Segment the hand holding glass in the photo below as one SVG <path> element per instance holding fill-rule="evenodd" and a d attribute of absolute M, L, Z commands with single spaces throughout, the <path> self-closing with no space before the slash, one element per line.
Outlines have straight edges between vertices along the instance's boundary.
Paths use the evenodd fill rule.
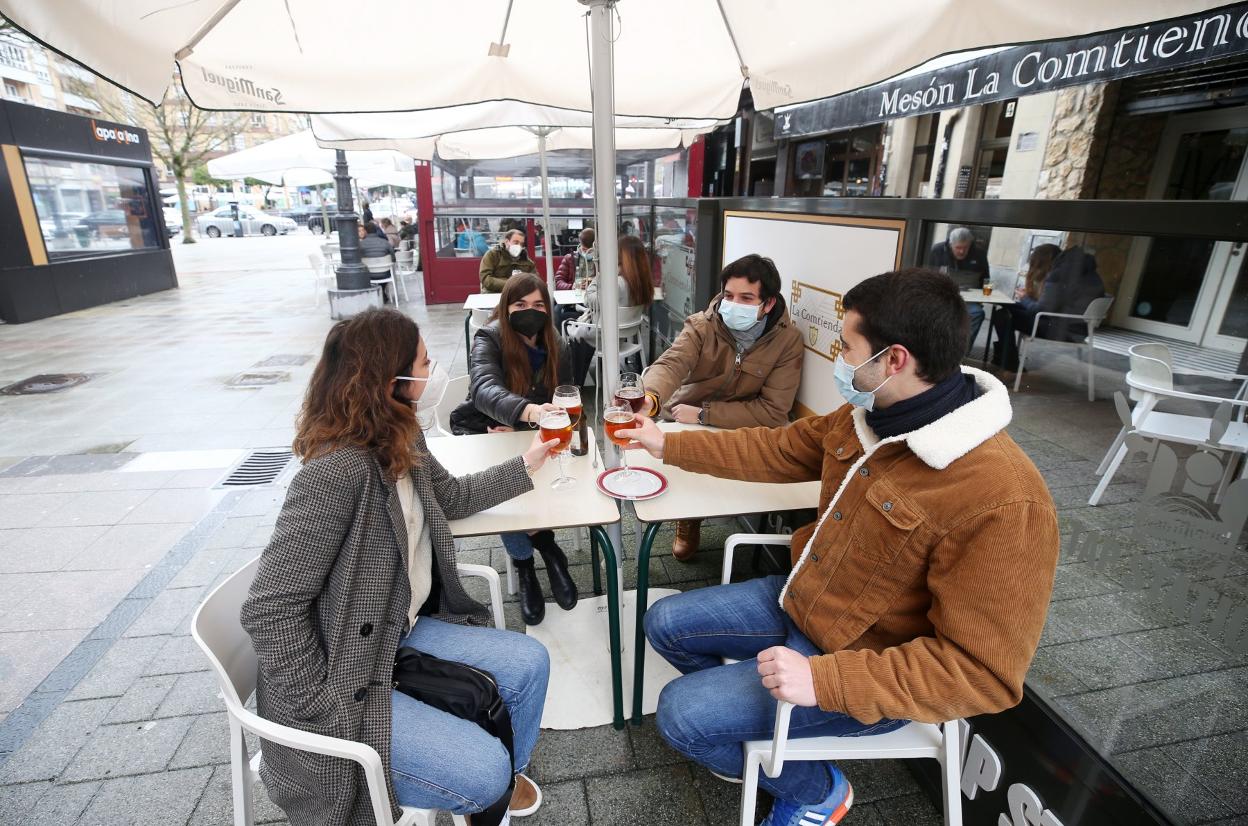
<path fill-rule="evenodd" d="M 559 466 L 559 476 L 551 484 L 552 489 L 559 490 L 575 485 L 577 480 L 566 475 L 565 464 L 565 458 L 566 451 L 570 444 L 572 435 L 572 423 L 567 411 L 561 407 L 554 410 L 543 411 L 539 421 L 541 437 L 543 441 L 557 440 L 558 444 L 551 448 L 551 452 L 557 454 Z"/>
<path fill-rule="evenodd" d="M 633 411 L 628 404 L 614 404 L 604 409 L 604 423 L 606 434 L 611 441 L 621 448 L 622 469 L 619 475 L 621 479 L 626 478 L 633 472 L 629 470 L 626 447 L 631 440 L 627 437 L 618 436 L 619 431 L 631 429 L 635 426 Z"/>

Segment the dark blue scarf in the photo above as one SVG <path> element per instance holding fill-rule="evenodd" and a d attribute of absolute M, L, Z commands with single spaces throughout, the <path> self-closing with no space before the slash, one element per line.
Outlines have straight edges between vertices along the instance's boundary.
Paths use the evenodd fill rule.
<path fill-rule="evenodd" d="M 908 433 L 931 423 L 977 397 L 980 393 L 973 376 L 965 374 L 958 370 L 946 379 L 915 396 L 895 403 L 888 407 L 867 412 L 865 416 L 866 423 L 880 439 Z"/>

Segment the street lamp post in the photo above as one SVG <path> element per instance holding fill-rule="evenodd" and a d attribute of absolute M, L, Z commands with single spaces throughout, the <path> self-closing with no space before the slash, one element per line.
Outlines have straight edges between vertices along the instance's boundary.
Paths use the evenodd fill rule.
<path fill-rule="evenodd" d="M 337 287 L 339 291 L 368 290 L 372 288 L 368 271 L 362 264 L 360 253 L 357 225 L 357 217 L 354 212 L 353 199 L 346 155 L 344 150 L 338 149 L 336 153 L 335 179 L 336 185 L 338 211 L 335 219 L 339 235 L 340 263 L 336 270 Z"/>

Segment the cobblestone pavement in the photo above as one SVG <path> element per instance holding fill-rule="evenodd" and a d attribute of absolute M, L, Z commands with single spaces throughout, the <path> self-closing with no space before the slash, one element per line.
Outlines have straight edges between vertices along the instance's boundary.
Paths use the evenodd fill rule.
<path fill-rule="evenodd" d="M 300 234 L 286 238 L 222 239 L 175 250 L 182 288 L 26 325 L 0 326 L 0 387 L 40 373 L 88 373 L 89 383 L 49 396 L 0 396 L 0 606 L 0 824 L 222 824 L 231 822 L 227 721 L 206 662 L 188 635 L 190 614 L 214 584 L 261 551 L 271 531 L 285 491 L 280 487 L 226 491 L 215 486 L 246 449 L 289 445 L 295 410 L 330 322 L 325 302 L 316 305 L 306 260 L 314 239 Z M 657 738 L 651 717 L 642 728 L 544 732 L 531 771 L 544 788 L 545 804 L 529 824 L 735 824 L 739 791 L 677 756 Z M 1070 367 L 1059 358 L 1046 359 L 1018 400 L 1013 431 L 1044 472 L 1061 507 L 1084 510 L 1093 465 L 1118 428 L 1110 403 L 1082 401 L 1083 389 L 1061 380 Z M 938 824 L 940 816 L 899 761 L 846 765 L 858 801 L 846 824 Z M 659 534 L 650 584 L 685 589 L 717 582 L 724 526 L 703 531 L 704 550 L 688 565 L 670 558 L 670 530 Z M 465 373 L 461 311 L 456 307 L 425 308 L 416 296 L 403 308 L 419 321 L 433 353 L 457 375 Z M 503 551 L 495 538 L 464 542 L 462 560 L 503 567 Z M 1126 503 L 1139 493 L 1141 475 L 1128 466 L 1110 490 L 1109 503 Z M 1053 682 L 1067 672 L 1060 660 L 1038 658 L 1036 678 Z M 230 383 L 246 373 L 276 373 L 277 383 L 240 387 Z M 572 555 L 574 577 L 589 591 L 588 551 Z M 257 790 L 259 821 L 279 822 L 283 815 Z M 1121 385 L 1120 372 L 1101 370 L 1101 396 Z M 509 627 L 522 629 L 514 599 L 505 606 Z M 1059 575 L 1059 589 L 1073 589 L 1073 580 Z M 625 521 L 626 548 L 634 527 Z"/>

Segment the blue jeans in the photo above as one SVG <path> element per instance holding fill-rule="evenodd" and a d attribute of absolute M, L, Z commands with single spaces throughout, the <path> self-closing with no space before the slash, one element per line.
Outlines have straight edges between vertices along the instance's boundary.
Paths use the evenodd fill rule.
<path fill-rule="evenodd" d="M 401 805 L 446 810 L 459 815 L 480 811 L 504 795 L 513 773 L 525 770 L 538 737 L 549 675 L 549 654 L 541 643 L 526 635 L 489 628 L 461 626 L 422 616 L 401 643 L 440 658 L 479 667 L 493 675 L 509 711 L 513 728 L 514 764 L 509 766 L 505 747 L 477 725 L 437 709 L 397 691 L 393 691 L 391 772 L 396 794 Z"/>
<path fill-rule="evenodd" d="M 500 535 L 502 542 L 507 553 L 513 560 L 520 561 L 532 559 L 534 552 L 534 547 L 528 533 L 520 532 L 509 532 Z"/>
<path fill-rule="evenodd" d="M 743 741 L 772 738 L 777 703 L 760 681 L 755 656 L 768 647 L 783 645 L 809 657 L 823 653 L 800 631 L 777 603 L 785 576 L 772 576 L 740 583 L 705 588 L 666 597 L 656 602 L 645 614 L 645 632 L 653 648 L 684 675 L 669 683 L 660 694 L 656 723 L 661 736 L 678 751 L 723 776 L 741 778 L 744 770 Z M 817 803 L 831 793 L 831 762 L 786 762 L 780 776 L 773 779 L 760 772 L 760 785 L 778 799 L 800 804 Z M 883 733 L 901 727 L 907 721 L 883 720 L 868 726 L 845 714 L 795 706 L 789 729 L 791 737 L 848 736 Z M 741 660 L 733 665 L 721 665 L 723 657 Z"/>
<path fill-rule="evenodd" d="M 968 352 L 970 351 L 976 339 L 985 319 L 985 314 L 984 305 L 977 303 L 967 303 L 967 309 L 970 320 L 968 347 Z"/>

